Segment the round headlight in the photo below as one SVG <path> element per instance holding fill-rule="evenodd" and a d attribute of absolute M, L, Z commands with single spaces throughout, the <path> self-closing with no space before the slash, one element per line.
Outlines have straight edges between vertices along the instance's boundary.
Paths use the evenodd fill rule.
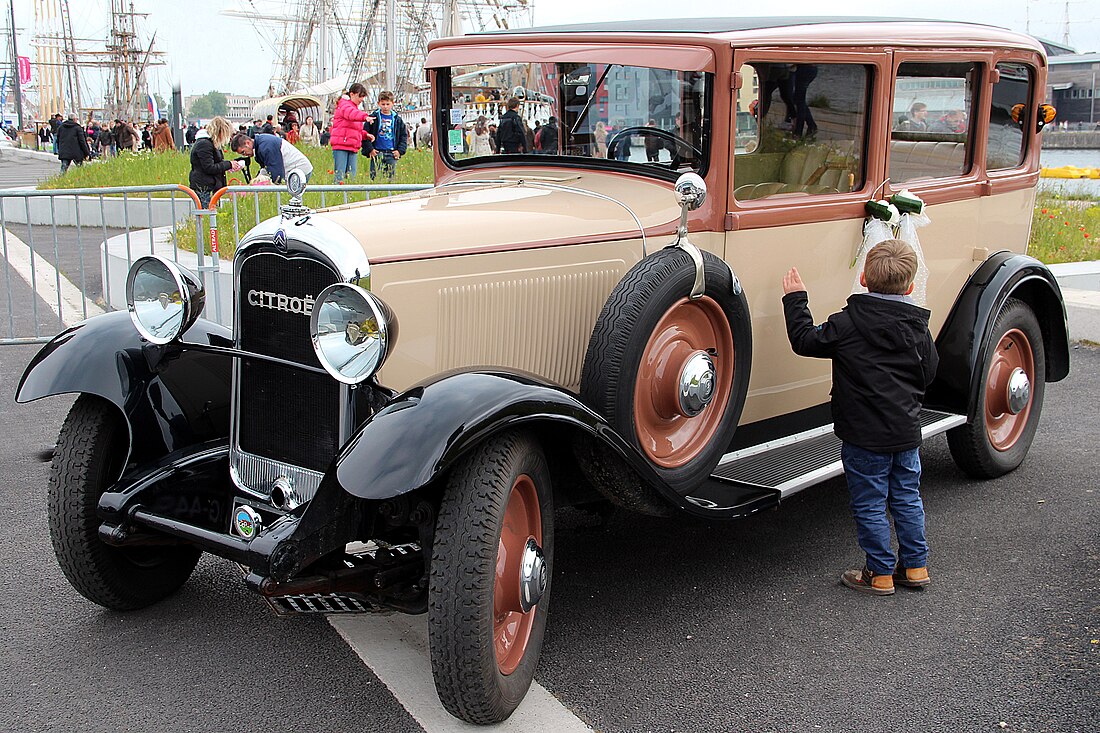
<path fill-rule="evenodd" d="M 346 384 L 358 384 L 376 373 L 392 350 L 397 338 L 397 323 L 390 308 L 373 294 L 355 285 L 337 282 L 318 293 L 311 317 L 311 332 L 314 349 L 322 366 L 337 380 Z"/>
<path fill-rule="evenodd" d="M 132 320 L 141 335 L 153 344 L 165 344 L 175 339 L 192 325 L 202 311 L 205 301 L 204 288 L 197 277 L 176 263 L 158 256 L 152 255 L 135 260 L 128 273 L 126 290 L 128 309 Z"/>

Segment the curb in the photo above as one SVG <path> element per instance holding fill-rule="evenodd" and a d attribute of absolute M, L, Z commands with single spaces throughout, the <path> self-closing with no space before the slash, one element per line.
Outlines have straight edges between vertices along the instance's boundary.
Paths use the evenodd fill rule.
<path fill-rule="evenodd" d="M 24 157 L 37 159 L 55 163 L 59 163 L 59 159 L 56 155 L 47 152 L 13 147 L 11 148 L 5 148 L 0 151 L 4 155 L 12 154 L 16 157 Z"/>

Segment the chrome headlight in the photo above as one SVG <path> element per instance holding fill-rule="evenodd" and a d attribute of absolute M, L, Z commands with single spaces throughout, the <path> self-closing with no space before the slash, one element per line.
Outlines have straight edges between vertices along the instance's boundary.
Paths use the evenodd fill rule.
<path fill-rule="evenodd" d="M 126 288 L 128 310 L 135 327 L 144 338 L 155 344 L 165 344 L 175 339 L 192 325 L 201 313 L 205 303 L 205 291 L 199 279 L 193 274 L 176 263 L 158 256 L 152 255 L 142 257 L 134 262 L 128 273 Z"/>
<path fill-rule="evenodd" d="M 376 296 L 356 285 L 345 283 L 337 283 L 327 287 L 317 295 L 311 318 L 310 328 L 314 348 L 321 364 L 335 379 L 346 384 L 358 384 L 376 373 L 395 346 L 397 335 L 397 322 L 390 308 Z"/>

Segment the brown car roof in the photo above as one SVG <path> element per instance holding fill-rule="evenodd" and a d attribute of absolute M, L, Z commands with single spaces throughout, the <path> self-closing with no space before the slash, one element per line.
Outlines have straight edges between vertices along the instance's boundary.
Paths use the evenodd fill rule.
<path fill-rule="evenodd" d="M 915 18 L 879 17 L 775 16 L 771 17 L 727 17 L 660 19 L 645 19 L 594 23 L 545 26 L 518 29 L 485 31 L 468 35 L 509 35 L 555 33 L 596 33 L 613 32 L 636 33 L 676 33 L 709 34 L 778 28 L 794 26 L 847 23 L 914 22 L 958 23 L 954 21 L 943 21 Z"/>

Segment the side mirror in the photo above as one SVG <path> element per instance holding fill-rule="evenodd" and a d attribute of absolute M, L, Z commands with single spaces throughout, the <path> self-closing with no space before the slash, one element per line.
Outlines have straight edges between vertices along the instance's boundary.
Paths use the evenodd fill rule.
<path fill-rule="evenodd" d="M 674 188 L 678 204 L 687 210 L 696 210 L 702 205 L 706 198 L 707 188 L 703 179 L 697 174 L 689 172 L 681 175 L 677 180 Z"/>

